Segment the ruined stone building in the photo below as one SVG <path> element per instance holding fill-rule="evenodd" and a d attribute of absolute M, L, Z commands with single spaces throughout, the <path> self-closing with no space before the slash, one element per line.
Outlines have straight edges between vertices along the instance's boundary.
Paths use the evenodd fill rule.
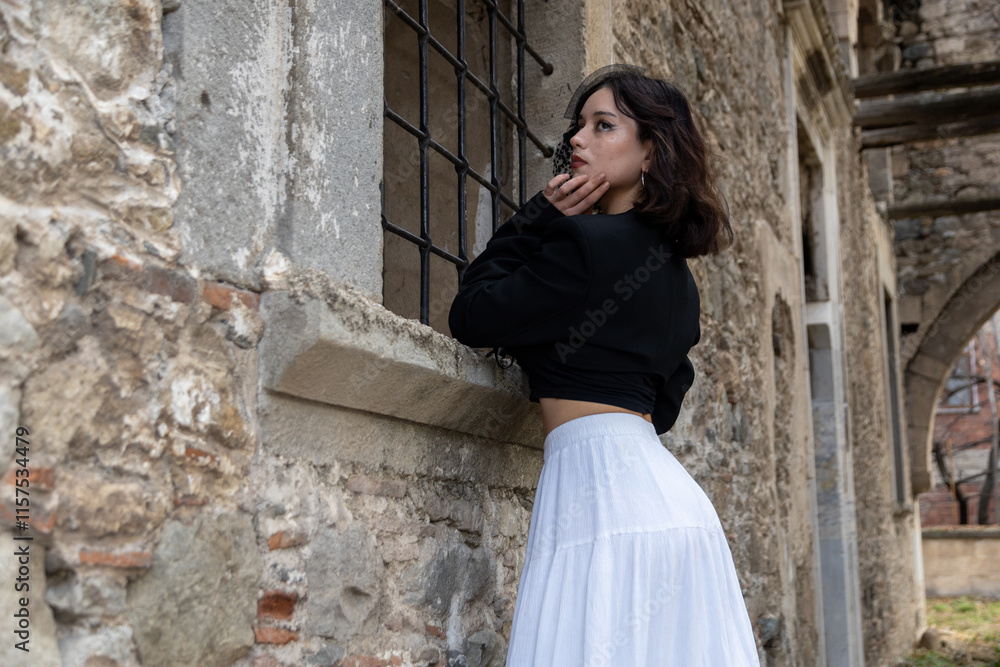
<path fill-rule="evenodd" d="M 662 440 L 706 490 L 727 530 L 764 666 L 892 665 L 908 652 L 924 626 L 917 492 L 927 490 L 932 407 L 954 357 L 1000 300 L 1000 281 L 981 278 L 1000 262 L 996 214 L 949 222 L 892 216 L 893 206 L 921 197 L 922 160 L 963 160 L 949 143 L 930 158 L 912 145 L 863 147 L 853 79 L 902 67 L 899 11 L 938 12 L 945 0 L 584 0 L 355 0 L 339 3 L 304 0 L 3 0 L 0 4 L 0 428 L 3 435 L 2 554 L 13 553 L 16 536 L 30 536 L 30 665 L 502 666 L 542 452 L 541 419 L 518 364 L 505 369 L 450 337 L 446 321 L 460 266 L 483 247 L 495 228 L 548 180 L 568 97 L 586 74 L 610 62 L 634 63 L 684 89 L 714 155 L 737 240 L 719 256 L 690 261 L 702 297 L 702 341 L 691 352 L 697 375 L 677 423 Z M 901 229 L 954 231 L 948 268 L 899 243 Z M 16 527 L 17 427 L 28 442 L 29 530 Z M 3 556 L 0 616 L 7 624 L 22 604 L 10 585 L 19 565 Z M 5 640 L 0 663 L 29 665 Z M 947 38 L 926 36 L 945 59 Z"/>
<path fill-rule="evenodd" d="M 997 468 L 996 455 L 992 453 L 994 439 L 997 434 L 997 401 L 1000 384 L 1000 313 L 995 313 L 967 344 L 953 366 L 936 409 L 933 448 L 933 490 L 919 496 L 922 527 L 967 524 L 1000 524 L 1000 507 L 998 485 L 987 480 L 990 467 Z M 992 392 L 984 381 L 988 376 L 995 383 Z M 982 503 L 984 494 L 988 500 Z"/>

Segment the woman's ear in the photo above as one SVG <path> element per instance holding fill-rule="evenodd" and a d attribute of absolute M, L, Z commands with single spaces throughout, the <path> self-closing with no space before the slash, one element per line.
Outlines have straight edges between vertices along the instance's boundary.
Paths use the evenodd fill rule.
<path fill-rule="evenodd" d="M 642 171 L 648 171 L 651 164 L 653 154 L 654 146 L 653 140 L 649 139 L 644 142 L 643 146 L 645 150 L 645 155 L 642 166 Z"/>

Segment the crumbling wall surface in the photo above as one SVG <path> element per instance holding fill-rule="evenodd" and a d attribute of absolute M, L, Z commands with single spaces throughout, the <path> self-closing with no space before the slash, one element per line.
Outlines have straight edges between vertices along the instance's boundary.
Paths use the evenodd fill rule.
<path fill-rule="evenodd" d="M 274 436 L 266 442 L 260 420 L 257 346 L 264 332 L 257 289 L 285 289 L 323 280 L 322 274 L 296 282 L 296 266 L 263 262 L 234 272 L 228 258 L 217 263 L 228 282 L 207 271 L 219 247 L 201 253 L 206 237 L 188 238 L 190 231 L 231 188 L 242 215 L 225 223 L 241 233 L 268 227 L 268 210 L 243 204 L 268 194 L 275 184 L 233 179 L 210 151 L 196 149 L 215 131 L 238 137 L 247 117 L 269 103 L 268 92 L 249 87 L 250 101 L 213 94 L 230 66 L 249 77 L 267 78 L 278 61 L 243 62 L 240 51 L 195 32 L 197 15 L 168 36 L 185 57 L 164 58 L 163 11 L 180 14 L 178 1 L 12 0 L 0 6 L 0 293 L 0 419 L 6 439 L 1 461 L 3 480 L 0 615 L 11 620 L 20 603 L 11 583 L 17 571 L 14 536 L 30 536 L 30 654 L 3 643 L 0 663 L 14 665 L 443 665 L 454 659 L 484 667 L 503 663 L 541 451 L 460 437 L 440 429 L 263 393 Z M 12 436 L 19 425 L 28 431 L 31 505 L 27 531 L 18 530 L 12 497 L 18 479 Z M 212 18 L 237 43 L 247 46 L 237 28 L 267 12 L 287 31 L 284 9 L 266 3 L 242 16 L 230 6 Z M 272 117 L 288 142 L 304 135 L 279 114 Z M 381 236 L 376 226 L 343 224 L 344 235 Z M 349 31 L 346 18 L 338 39 L 363 41 L 371 36 Z M 211 64 L 191 54 L 196 45 L 220 60 Z M 181 207 L 183 190 L 208 179 L 204 185 Z M 349 112 L 317 104 L 344 124 Z M 295 424 L 294 441 L 275 424 Z M 357 262 L 366 261 L 367 246 L 353 249 Z M 240 153 L 241 164 L 257 165 L 255 155 Z M 369 295 L 366 268 L 358 286 Z M 254 115 L 255 130 L 268 125 Z M 187 222 L 173 224 L 179 209 Z"/>
<path fill-rule="evenodd" d="M 879 236 L 888 232 L 867 191 L 867 180 L 854 137 L 843 130 L 837 144 L 841 257 L 850 258 L 842 275 L 845 354 L 845 381 L 848 404 L 848 435 L 853 461 L 853 476 L 857 530 L 857 552 L 865 664 L 892 664 L 910 651 L 919 629 L 914 621 L 923 597 L 913 582 L 915 525 L 912 506 L 897 505 L 894 487 L 893 456 L 886 366 L 885 327 L 880 309 L 884 291 L 878 269 Z"/>
<path fill-rule="evenodd" d="M 5 444 L 1 455 L 4 584 L 0 596 L 5 638 L 22 596 L 30 602 L 30 654 L 18 650 L 6 639 L 0 648 L 0 663 L 41 665 L 230 664 L 253 644 L 261 563 L 252 516 L 234 500 L 257 442 L 254 425 L 256 342 L 260 334 L 255 295 L 204 278 L 177 262 L 181 242 L 172 227 L 172 209 L 180 190 L 174 153 L 173 72 L 163 63 L 160 0 L 11 0 L 0 5 L 0 278 L 0 417 Z M 28 530 L 17 527 L 13 491 L 23 464 L 30 472 Z M 14 545 L 30 545 L 30 589 L 16 594 L 12 583 Z M 27 456 L 15 461 L 14 434 L 17 426 L 27 430 Z M 12 541 L 11 536 L 32 536 L 32 541 Z"/>
<path fill-rule="evenodd" d="M 971 0 L 921 0 L 900 5 L 897 9 L 902 20 L 898 24 L 898 35 L 901 39 L 903 67 L 925 68 L 940 65 L 994 61 L 1000 54 L 1000 47 L 995 40 L 1000 21 L 1000 7 L 996 3 Z"/>

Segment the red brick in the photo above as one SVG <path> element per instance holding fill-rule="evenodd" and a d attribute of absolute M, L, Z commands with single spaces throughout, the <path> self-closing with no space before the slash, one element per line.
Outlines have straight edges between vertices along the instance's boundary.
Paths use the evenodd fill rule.
<path fill-rule="evenodd" d="M 173 301 L 187 303 L 193 302 L 197 293 L 197 281 L 191 277 L 182 273 L 156 266 L 147 267 L 145 286 L 148 291 L 170 297 Z"/>
<path fill-rule="evenodd" d="M 181 495 L 175 495 L 173 501 L 175 507 L 182 506 L 202 506 L 208 503 L 208 498 L 204 496 L 200 496 L 193 494 L 183 494 Z"/>
<path fill-rule="evenodd" d="M 440 627 L 429 624 L 425 624 L 425 631 L 429 634 L 439 638 L 446 639 L 446 635 L 444 631 Z"/>
<path fill-rule="evenodd" d="M 289 593 L 277 590 L 268 590 L 258 601 L 258 618 L 272 618 L 286 620 L 290 620 L 293 616 L 295 604 L 298 598 L 297 594 L 293 592 Z"/>
<path fill-rule="evenodd" d="M 17 531 L 22 534 L 29 534 L 33 532 L 44 535 L 50 534 L 56 522 L 56 512 L 43 512 L 36 507 L 30 506 L 28 515 L 16 513 L 14 503 L 0 503 L 0 523 L 16 529 L 17 520 L 25 521 L 29 528 L 27 532 Z"/>
<path fill-rule="evenodd" d="M 27 488 L 46 491 L 53 490 L 55 483 L 54 469 L 50 467 L 40 467 L 34 468 L 28 467 L 28 473 L 26 476 L 29 481 Z M 15 465 L 9 470 L 8 474 L 4 477 L 3 482 L 13 486 L 17 486 L 17 481 L 25 479 L 25 475 L 18 476 L 16 471 L 24 469 Z"/>
<path fill-rule="evenodd" d="M 374 656 L 366 655 L 354 655 L 342 658 L 335 663 L 334 667 L 386 667 L 387 662 Z"/>
<path fill-rule="evenodd" d="M 388 480 L 370 477 L 365 475 L 356 474 L 350 476 L 347 482 L 347 489 L 355 493 L 362 494 L 387 496 L 401 498 L 405 496 L 405 483 L 401 480 Z"/>
<path fill-rule="evenodd" d="M 256 643 L 265 644 L 276 644 L 281 645 L 289 643 L 298 639 L 297 632 L 279 628 L 271 627 L 256 627 L 254 630 Z"/>
<path fill-rule="evenodd" d="M 80 564 L 104 565 L 125 568 L 145 568 L 151 566 L 153 559 L 152 553 L 145 551 L 138 551 L 118 553 L 113 553 L 101 550 L 80 550 L 79 555 Z"/>
<path fill-rule="evenodd" d="M 361 654 L 343 657 L 336 663 L 334 667 L 396 667 L 403 664 L 402 656 L 392 655 L 388 660 L 369 655 L 359 655 Z"/>
<path fill-rule="evenodd" d="M 143 269 L 142 265 L 134 262 L 121 255 L 116 254 L 101 263 L 101 272 L 102 276 L 114 280 L 122 281 L 135 284 L 142 284 L 143 280 Z"/>
<path fill-rule="evenodd" d="M 939 486 L 936 490 L 920 496 L 921 520 L 921 525 L 926 527 L 935 526 L 957 525 L 959 520 L 959 505 L 951 496 L 947 487 Z"/>
<path fill-rule="evenodd" d="M 202 299 L 214 307 L 221 310 L 229 310 L 231 306 L 231 300 L 234 296 L 242 302 L 249 309 L 257 310 L 259 306 L 259 295 L 253 292 L 239 289 L 221 283 L 213 282 L 208 282 L 203 285 L 202 292 Z"/>
<path fill-rule="evenodd" d="M 194 278 L 181 272 L 154 265 L 145 267 L 141 264 L 132 261 L 117 253 L 100 264 L 102 277 L 130 283 L 151 292 L 168 296 L 174 301 L 186 303 L 193 302 L 198 292 L 198 283 Z"/>
<path fill-rule="evenodd" d="M 193 459 L 199 463 L 209 463 L 215 465 L 219 464 L 219 457 L 206 451 L 190 447 L 186 447 L 185 450 L 185 456 Z"/>
<path fill-rule="evenodd" d="M 268 544 L 269 550 L 285 549 L 302 545 L 306 539 L 302 533 L 289 531 L 278 531 L 272 535 L 268 540 Z"/>

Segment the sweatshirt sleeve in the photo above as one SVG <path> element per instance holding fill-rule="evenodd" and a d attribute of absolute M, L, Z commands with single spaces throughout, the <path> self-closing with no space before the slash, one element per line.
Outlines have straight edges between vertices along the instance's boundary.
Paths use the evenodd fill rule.
<path fill-rule="evenodd" d="M 541 206 L 536 217 L 517 215 L 499 228 L 482 253 L 467 267 L 449 313 L 449 326 L 454 338 L 471 347 L 521 346 L 554 342 L 567 336 L 569 323 L 566 317 L 577 316 L 587 297 L 592 277 L 590 248 L 581 223 L 571 216 L 564 216 L 548 203 L 558 216 Z M 536 241 L 526 241 L 530 236 L 538 236 Z"/>
<path fill-rule="evenodd" d="M 543 194 L 541 189 L 530 199 L 509 219 L 497 229 L 482 252 L 466 267 L 461 283 L 461 287 L 485 280 L 495 280 L 510 274 L 514 270 L 523 264 L 536 249 L 548 223 L 555 219 L 565 217 Z"/>

